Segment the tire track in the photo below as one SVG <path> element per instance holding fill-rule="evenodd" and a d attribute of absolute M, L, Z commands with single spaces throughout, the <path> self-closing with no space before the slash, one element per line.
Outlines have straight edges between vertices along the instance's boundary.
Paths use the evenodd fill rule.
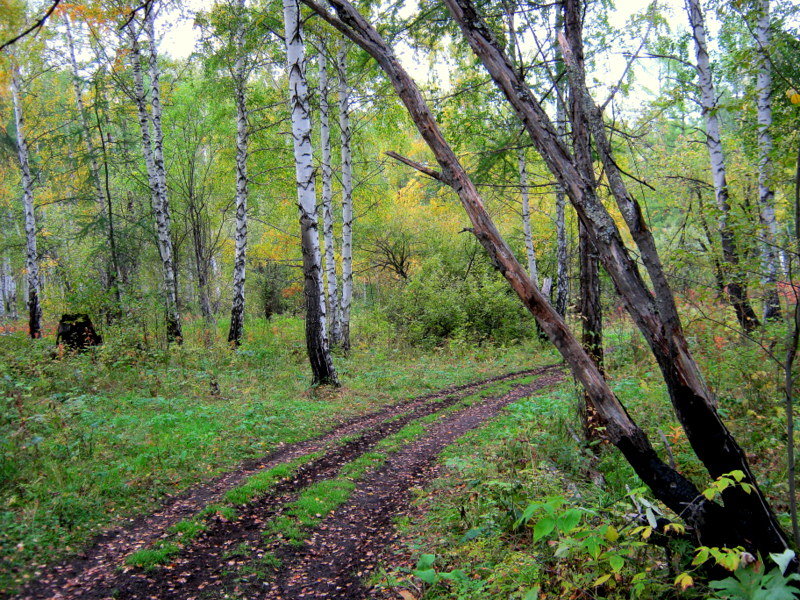
<path fill-rule="evenodd" d="M 330 476 L 343 464 L 361 454 L 377 442 L 412 420 L 440 410 L 490 385 L 545 372 L 554 366 L 511 373 L 449 388 L 400 402 L 370 414 L 352 419 L 317 437 L 288 445 L 260 459 L 244 462 L 236 469 L 166 500 L 160 511 L 133 519 L 127 524 L 101 533 L 83 553 L 57 565 L 26 585 L 16 597 L 20 600 L 91 598 L 106 598 L 116 590 L 123 588 L 136 596 L 118 596 L 128 598 L 141 597 L 139 587 L 154 590 L 151 578 L 140 576 L 135 586 L 118 572 L 118 567 L 123 558 L 163 537 L 170 526 L 199 512 L 203 507 L 220 499 L 224 493 L 255 473 L 324 449 L 346 437 L 356 434 L 357 438 L 327 452 L 324 456 L 303 466 L 292 479 L 279 485 L 272 493 L 253 504 L 280 503 L 279 496 L 287 501 L 308 483 Z M 185 592 L 190 577 L 199 588 L 203 583 L 190 573 L 185 578 L 178 576 L 173 586 Z M 264 518 L 252 513 L 248 527 L 256 530 Z M 154 593 L 158 599 L 173 597 L 161 595 L 169 590 L 170 584 L 161 580 L 158 585 L 167 585 Z M 232 532 L 228 524 L 222 523 L 224 531 Z M 184 594 L 173 596 L 177 598 L 190 597 Z"/>

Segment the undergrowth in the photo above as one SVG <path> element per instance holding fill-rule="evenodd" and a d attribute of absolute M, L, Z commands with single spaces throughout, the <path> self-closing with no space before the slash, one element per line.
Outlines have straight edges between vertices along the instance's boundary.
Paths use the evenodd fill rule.
<path fill-rule="evenodd" d="M 271 321 L 249 319 L 244 343 L 234 352 L 224 343 L 224 322 L 210 334 L 197 322 L 186 323 L 184 346 L 163 347 L 128 325 L 103 330 L 105 344 L 82 354 L 55 356 L 53 339 L 29 340 L 20 333 L 0 337 L 0 593 L 11 592 L 45 564 L 75 553 L 102 527 L 156 508 L 162 498 L 229 469 L 244 459 L 262 456 L 279 445 L 313 437 L 348 418 L 374 411 L 386 404 L 448 386 L 534 366 L 555 358 L 537 345 L 504 347 L 459 344 L 426 352 L 407 347 L 383 332 L 366 329 L 369 339 L 361 339 L 356 325 L 351 355 L 335 357 L 343 388 L 310 388 L 302 319 L 279 315 Z"/>

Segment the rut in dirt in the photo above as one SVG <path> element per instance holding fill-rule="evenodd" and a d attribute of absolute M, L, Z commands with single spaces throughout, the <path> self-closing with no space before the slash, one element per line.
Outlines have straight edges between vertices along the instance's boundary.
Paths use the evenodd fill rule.
<path fill-rule="evenodd" d="M 422 436 L 391 457 L 384 466 L 359 483 L 350 500 L 331 515 L 305 545 L 298 550 L 286 551 L 283 556 L 283 565 L 275 581 L 256 597 L 274 600 L 325 599 L 358 600 L 377 597 L 375 593 L 363 587 L 362 582 L 376 566 L 382 550 L 397 540 L 393 519 L 409 508 L 409 490 L 433 479 L 436 458 L 443 449 L 468 431 L 478 427 L 497 415 L 507 405 L 558 383 L 563 375 L 552 368 L 544 368 L 535 382 L 518 386 L 507 393 L 447 416 L 435 424 Z"/>
<path fill-rule="evenodd" d="M 54 567 L 26 585 L 17 597 L 21 600 L 51 598 L 105 598 L 111 595 L 130 598 L 146 597 L 145 591 L 158 598 L 190 598 L 185 592 L 172 597 L 170 590 L 179 587 L 184 591 L 193 587 L 204 597 L 211 597 L 202 591 L 208 584 L 202 573 L 181 571 L 173 573 L 175 581 L 167 581 L 160 577 L 146 577 L 141 573 L 120 573 L 119 568 L 125 556 L 152 543 L 162 537 L 171 525 L 195 514 L 205 506 L 219 500 L 225 492 L 255 473 L 315 452 L 327 451 L 322 457 L 304 466 L 289 481 L 280 483 L 269 496 L 260 500 L 261 508 L 247 507 L 246 523 L 212 523 L 212 529 L 245 541 L 257 536 L 264 519 L 257 511 L 276 507 L 293 499 L 298 490 L 312 482 L 332 475 L 343 464 L 362 453 L 409 421 L 440 410 L 492 384 L 541 373 L 541 368 L 502 375 L 463 385 L 454 386 L 426 395 L 402 401 L 371 414 L 348 420 L 324 435 L 286 446 L 260 459 L 244 462 L 237 469 L 168 499 L 160 511 L 131 520 L 127 525 L 113 529 L 98 536 L 92 545 L 76 557 Z M 219 554 L 212 551 L 204 567 L 213 569 L 213 563 L 219 563 Z M 354 436 L 354 440 L 331 447 L 344 438 Z M 195 585 L 186 585 L 190 578 Z M 194 545 L 187 550 L 190 555 Z"/>

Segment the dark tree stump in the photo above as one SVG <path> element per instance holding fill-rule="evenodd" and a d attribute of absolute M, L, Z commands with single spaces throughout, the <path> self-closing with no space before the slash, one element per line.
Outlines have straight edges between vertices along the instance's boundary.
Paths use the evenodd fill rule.
<path fill-rule="evenodd" d="M 62 344 L 67 348 L 71 350 L 83 350 L 90 346 L 94 346 L 102 344 L 102 337 L 96 332 L 88 315 L 84 314 L 63 314 L 59 322 L 56 340 L 57 345 Z"/>

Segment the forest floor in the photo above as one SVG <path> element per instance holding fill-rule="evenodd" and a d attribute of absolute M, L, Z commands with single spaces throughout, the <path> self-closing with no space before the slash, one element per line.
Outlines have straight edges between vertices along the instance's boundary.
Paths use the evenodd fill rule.
<path fill-rule="evenodd" d="M 465 433 L 488 422 L 510 404 L 557 384 L 564 374 L 559 366 L 549 366 L 448 388 L 435 393 L 400 401 L 376 412 L 352 419 L 321 436 L 284 446 L 260 459 L 247 461 L 234 470 L 168 499 L 158 511 L 101 534 L 78 556 L 39 573 L 18 595 L 19 599 L 71 598 L 182 599 L 263 597 L 276 599 L 331 598 L 404 597 L 395 592 L 369 590 L 364 581 L 382 562 L 403 563 L 411 560 L 398 542 L 394 522 L 410 509 L 411 492 L 435 478 L 439 453 Z"/>

